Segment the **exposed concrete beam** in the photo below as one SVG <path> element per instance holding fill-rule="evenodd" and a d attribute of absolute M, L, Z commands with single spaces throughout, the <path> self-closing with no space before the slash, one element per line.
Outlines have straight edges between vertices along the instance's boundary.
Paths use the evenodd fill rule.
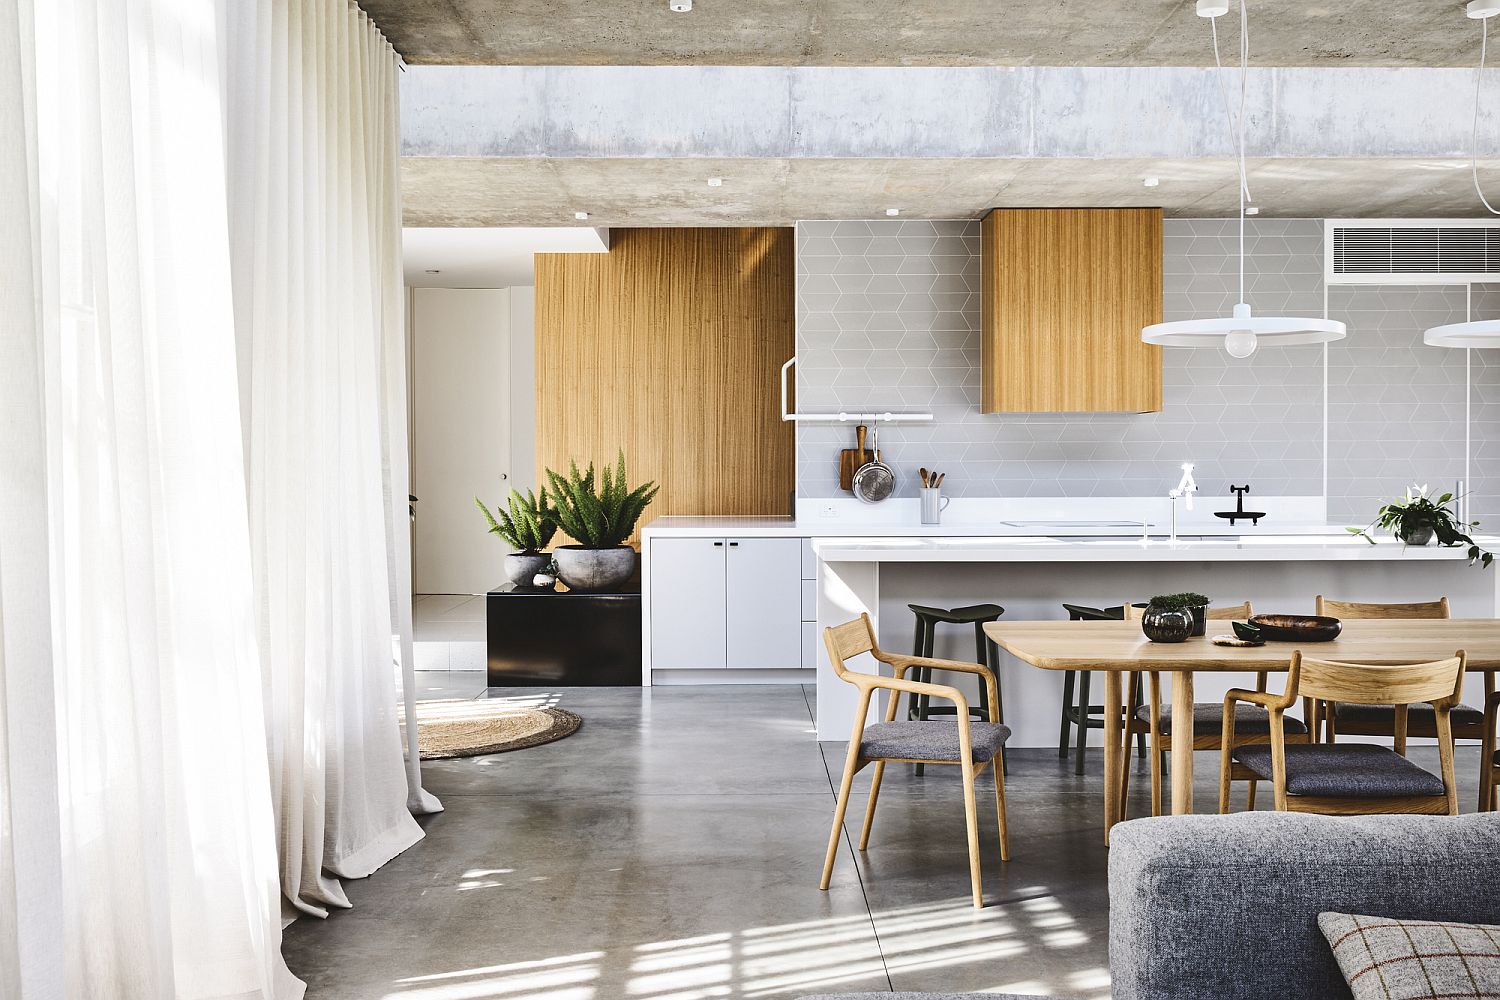
<path fill-rule="evenodd" d="M 788 225 L 800 219 L 881 217 L 890 206 L 913 218 L 971 218 L 999 206 L 1159 206 L 1178 217 L 1226 216 L 1237 211 L 1237 168 L 1231 159 L 1067 159 L 557 158 L 404 157 L 402 164 L 406 224 L 412 226 L 630 226 Z M 1303 217 L 1465 216 L 1483 214 L 1471 185 L 1467 159 L 1280 159 L 1251 160 L 1251 186 L 1264 216 Z M 1500 162 L 1481 162 L 1482 171 L 1500 193 Z M 591 214 L 587 223 L 573 220 L 577 210 Z M 1145 177 L 1158 177 L 1160 186 L 1145 188 Z M 708 187 L 709 176 L 722 177 L 722 186 Z"/>
<path fill-rule="evenodd" d="M 413 66 L 402 80 L 403 153 L 413 156 L 556 157 L 889 158 L 1222 158 L 1233 153 L 1217 71 L 1193 68 L 1022 68 L 618 67 Z M 1468 154 L 1473 72 L 1459 69 L 1277 68 L 1251 70 L 1248 100 L 1251 156 L 1267 158 L 1456 157 Z M 1490 111 L 1481 122 L 1481 135 L 1495 135 L 1497 115 Z"/>
<path fill-rule="evenodd" d="M 1212 65 L 1208 32 L 1190 0 L 1112 0 L 1090 3 L 1050 0 L 700 0 L 689 15 L 672 14 L 662 0 L 358 0 L 410 62 L 432 64 L 953 66 L 996 65 Z M 1250 9 L 1255 64 L 1283 66 L 1449 66 L 1470 63 L 1479 43 L 1477 26 L 1463 17 L 1462 0 L 1358 0 L 1339 3 L 1299 0 L 1254 0 Z M 1238 23 L 1220 23 L 1223 42 L 1237 52 Z"/>

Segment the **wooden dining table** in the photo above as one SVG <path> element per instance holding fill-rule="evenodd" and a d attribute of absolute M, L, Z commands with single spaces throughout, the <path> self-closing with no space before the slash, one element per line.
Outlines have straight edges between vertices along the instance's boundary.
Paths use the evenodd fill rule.
<path fill-rule="evenodd" d="M 1341 634 L 1334 641 L 1310 643 L 1270 642 L 1258 647 L 1215 646 L 1208 637 L 1196 637 L 1180 643 L 1158 643 L 1146 640 L 1137 621 L 998 621 L 983 626 L 990 639 L 1020 660 L 1040 669 L 1098 671 L 1105 673 L 1105 840 L 1120 817 L 1122 805 L 1117 794 L 1126 762 L 1123 675 L 1132 672 L 1159 672 L 1169 676 L 1173 719 L 1192 719 L 1194 674 L 1201 672 L 1286 673 L 1292 652 L 1300 649 L 1305 657 L 1369 664 L 1394 664 L 1437 660 L 1465 650 L 1469 672 L 1500 671 L 1500 619 L 1450 619 L 1442 620 L 1356 620 L 1344 622 Z M 1173 814 L 1193 812 L 1193 740 L 1172 740 L 1170 777 Z"/>

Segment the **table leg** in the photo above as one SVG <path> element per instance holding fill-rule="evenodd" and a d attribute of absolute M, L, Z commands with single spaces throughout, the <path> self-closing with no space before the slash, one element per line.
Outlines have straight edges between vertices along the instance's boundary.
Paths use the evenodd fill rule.
<path fill-rule="evenodd" d="M 1193 750 L 1192 727 L 1194 696 L 1193 691 L 1193 674 L 1189 671 L 1174 672 L 1171 679 L 1172 710 L 1171 779 L 1172 813 L 1177 815 L 1193 813 Z"/>
<path fill-rule="evenodd" d="M 1115 670 L 1105 670 L 1104 675 L 1105 679 L 1104 716 L 1104 760 L 1105 842 L 1108 846 L 1110 830 L 1119 820 L 1120 806 L 1118 791 L 1122 776 L 1124 763 L 1122 749 L 1124 734 L 1123 721 L 1122 674 Z"/>

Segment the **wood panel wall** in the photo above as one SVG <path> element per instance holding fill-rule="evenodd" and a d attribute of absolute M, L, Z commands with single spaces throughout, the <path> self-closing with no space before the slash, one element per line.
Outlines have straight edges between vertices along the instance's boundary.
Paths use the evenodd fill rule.
<path fill-rule="evenodd" d="M 1161 410 L 1161 348 L 1141 342 L 1141 328 L 1162 321 L 1162 211 L 1158 209 L 995 209 L 982 223 L 982 411 L 988 412 L 1144 412 Z"/>
<path fill-rule="evenodd" d="M 536 254 L 537 459 L 539 476 L 545 466 L 565 472 L 569 461 L 609 463 L 623 447 L 632 484 L 654 478 L 662 488 L 642 521 L 663 515 L 787 515 L 795 477 L 793 424 L 779 420 L 778 371 L 794 353 L 794 238 L 790 228 L 614 229 L 609 254 Z"/>

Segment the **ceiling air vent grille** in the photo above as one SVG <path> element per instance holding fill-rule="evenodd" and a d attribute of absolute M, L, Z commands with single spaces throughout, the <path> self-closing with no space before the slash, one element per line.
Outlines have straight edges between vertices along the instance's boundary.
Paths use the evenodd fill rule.
<path fill-rule="evenodd" d="M 1325 248 L 1328 283 L 1399 283 L 1446 284 L 1500 281 L 1500 222 L 1479 220 L 1327 220 Z"/>

